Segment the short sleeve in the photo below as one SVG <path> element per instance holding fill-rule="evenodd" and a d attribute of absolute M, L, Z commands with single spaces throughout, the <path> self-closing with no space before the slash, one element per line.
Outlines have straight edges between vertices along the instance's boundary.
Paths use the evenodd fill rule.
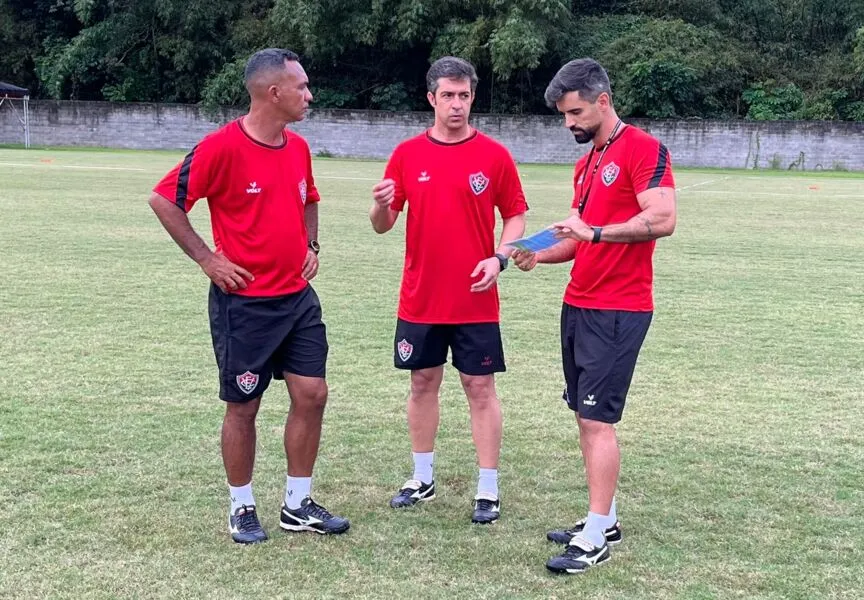
<path fill-rule="evenodd" d="M 202 140 L 154 187 L 153 191 L 164 197 L 188 213 L 196 201 L 209 196 L 213 188 L 213 174 L 218 171 L 218 164 L 220 157 L 220 146 L 215 136 L 208 136 Z"/>
<path fill-rule="evenodd" d="M 504 151 L 502 158 L 502 166 L 500 176 L 500 182 L 496 190 L 495 203 L 502 218 L 507 219 L 525 213 L 528 209 L 523 189 L 515 162 L 509 152 Z"/>
<path fill-rule="evenodd" d="M 631 153 L 630 174 L 634 190 L 637 195 L 651 188 L 664 187 L 675 188 L 674 179 L 671 167 L 671 157 L 666 147 L 656 139 L 650 138 L 644 143 L 639 145 L 636 152 Z"/>
<path fill-rule="evenodd" d="M 384 179 L 392 179 L 395 183 L 394 199 L 390 205 L 390 208 L 395 211 L 403 211 L 406 198 L 405 189 L 403 184 L 402 163 L 402 157 L 404 153 L 401 144 L 394 151 L 389 160 L 385 169 Z"/>
<path fill-rule="evenodd" d="M 308 143 L 304 143 L 304 148 L 307 166 L 305 178 L 307 186 L 306 199 L 305 201 L 307 205 L 320 202 L 320 195 L 315 184 L 312 166 L 312 161 L 310 149 Z"/>

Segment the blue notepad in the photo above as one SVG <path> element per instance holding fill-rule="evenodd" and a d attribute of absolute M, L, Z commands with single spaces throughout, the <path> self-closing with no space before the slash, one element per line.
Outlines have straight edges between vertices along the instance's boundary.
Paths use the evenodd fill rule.
<path fill-rule="evenodd" d="M 561 242 L 561 239 L 556 238 L 554 232 L 549 229 L 544 229 L 530 236 L 509 242 L 506 245 L 525 251 L 536 252 L 549 248 Z"/>

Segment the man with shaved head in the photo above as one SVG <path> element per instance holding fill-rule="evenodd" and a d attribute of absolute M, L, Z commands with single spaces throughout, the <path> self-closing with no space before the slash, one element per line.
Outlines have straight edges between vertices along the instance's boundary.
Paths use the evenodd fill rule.
<path fill-rule="evenodd" d="M 173 239 L 211 280 L 209 303 L 210 326 L 220 381 L 220 397 L 226 404 L 221 437 L 222 454 L 230 492 L 229 530 L 235 542 L 246 544 L 264 541 L 268 538 L 259 521 L 251 484 L 256 442 L 256 417 L 263 394 L 273 378 L 286 380 L 291 405 L 283 432 L 287 462 L 287 483 L 279 524 L 284 530 L 337 534 L 348 531 L 349 520 L 334 515 L 311 499 L 311 482 L 328 392 L 325 375 L 328 346 L 319 300 L 309 282 L 318 272 L 318 194 L 312 175 L 310 151 L 305 139 L 286 129 L 286 124 L 303 120 L 312 98 L 307 77 L 296 53 L 280 49 L 265 49 L 251 56 L 245 70 L 245 84 L 251 99 L 250 112 L 201 140 L 154 188 L 149 204 Z M 187 213 L 201 197 L 208 200 L 215 251 L 191 228 Z"/>

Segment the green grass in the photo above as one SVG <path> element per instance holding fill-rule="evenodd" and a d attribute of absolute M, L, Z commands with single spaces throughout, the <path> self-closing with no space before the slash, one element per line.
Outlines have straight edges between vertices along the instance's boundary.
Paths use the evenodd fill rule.
<path fill-rule="evenodd" d="M 502 462 L 503 519 L 486 529 L 468 523 L 476 470 L 465 401 L 452 368 L 446 371 L 436 469 L 440 498 L 416 511 L 393 513 L 387 499 L 410 472 L 410 452 L 404 415 L 407 376 L 391 368 L 391 345 L 405 225 L 379 237 L 368 226 L 369 188 L 384 168 L 381 163 L 315 159 L 321 206 L 322 267 L 315 284 L 323 303 L 331 343 L 330 398 L 314 487 L 318 501 L 352 519 L 352 530 L 343 538 L 283 535 L 276 526 L 285 473 L 280 434 L 288 402 L 284 387 L 266 394 L 260 416 L 255 492 L 271 542 L 249 549 L 229 543 L 225 522 L 227 495 L 217 441 L 222 412 L 206 316 L 207 279 L 168 238 L 146 206 L 149 189 L 182 153 L 0 150 L 0 272 L 0 525 L 0 596 L 36 598 L 264 598 L 392 597 L 677 599 L 754 598 L 860 598 L 864 593 L 864 260 L 864 196 L 860 176 L 681 171 L 679 231 L 656 250 L 656 317 L 643 351 L 619 433 L 624 456 L 619 501 L 626 538 L 609 564 L 578 578 L 552 577 L 542 565 L 557 549 L 545 541 L 545 529 L 570 523 L 586 511 L 586 495 L 573 416 L 562 404 L 557 324 L 567 267 L 547 267 L 526 275 L 510 269 L 501 277 L 502 321 L 509 371 L 497 380 L 506 418 Z M 568 167 L 521 166 L 533 230 L 568 213 L 572 173 Z M 210 235 L 204 203 L 191 213 L 197 229 Z"/>

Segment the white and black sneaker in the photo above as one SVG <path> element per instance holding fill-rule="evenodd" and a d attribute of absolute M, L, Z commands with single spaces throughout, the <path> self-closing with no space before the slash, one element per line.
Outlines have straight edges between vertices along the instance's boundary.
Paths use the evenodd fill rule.
<path fill-rule="evenodd" d="M 287 531 L 297 532 L 310 531 L 322 534 L 340 534 L 346 532 L 350 527 L 349 521 L 343 517 L 335 516 L 323 507 L 315 503 L 310 497 L 306 497 L 301 503 L 300 508 L 292 510 L 283 503 L 280 516 L 280 527 Z"/>
<path fill-rule="evenodd" d="M 233 514 L 229 513 L 228 525 L 233 541 L 242 544 L 253 544 L 263 542 L 269 538 L 263 529 L 257 517 L 255 506 L 242 505 L 235 510 Z"/>
<path fill-rule="evenodd" d="M 583 531 L 588 519 L 582 519 L 575 524 L 572 528 L 566 529 L 552 530 L 547 533 L 547 540 L 562 544 L 568 544 L 575 536 Z M 624 539 L 620 522 L 616 521 L 614 525 L 604 531 L 604 535 L 608 544 L 613 545 L 620 543 Z"/>
<path fill-rule="evenodd" d="M 394 497 L 390 501 L 390 508 L 403 508 L 413 506 L 419 502 L 425 502 L 434 499 L 436 495 L 434 481 L 427 484 L 413 479 L 406 482 Z"/>
<path fill-rule="evenodd" d="M 611 556 L 608 543 L 604 542 L 601 546 L 596 546 L 584 538 L 581 534 L 577 534 L 570 541 L 563 554 L 549 559 L 546 564 L 547 569 L 555 573 L 568 574 L 576 574 L 581 573 L 592 567 L 599 565 L 609 560 Z"/>
<path fill-rule="evenodd" d="M 479 524 L 491 524 L 498 520 L 500 516 L 500 508 L 501 504 L 500 499 L 487 495 L 478 495 L 474 500 L 474 508 L 472 518 L 472 523 Z"/>

